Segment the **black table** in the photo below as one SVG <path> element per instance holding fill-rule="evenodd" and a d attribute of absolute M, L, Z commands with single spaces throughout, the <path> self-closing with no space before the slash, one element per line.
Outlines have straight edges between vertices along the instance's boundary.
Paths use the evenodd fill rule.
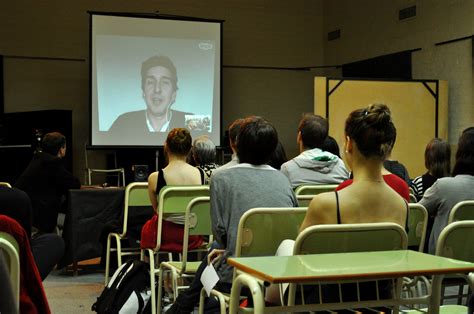
<path fill-rule="evenodd" d="M 63 232 L 63 236 L 66 246 L 65 254 L 62 259 L 58 264 L 58 267 L 64 267 L 73 264 L 75 272 L 77 271 L 77 262 L 101 256 L 102 249 L 102 245 L 99 240 L 102 230 L 106 224 L 120 219 L 123 210 L 124 194 L 125 188 L 87 188 L 85 189 L 73 189 L 69 191 L 67 209 Z"/>

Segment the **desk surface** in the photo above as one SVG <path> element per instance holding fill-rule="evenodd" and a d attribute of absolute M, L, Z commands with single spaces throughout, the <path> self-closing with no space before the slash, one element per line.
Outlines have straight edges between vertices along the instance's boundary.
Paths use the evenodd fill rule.
<path fill-rule="evenodd" d="M 348 253 L 322 254 L 287 256 L 245 257 L 228 259 L 228 264 L 259 279 L 272 283 L 294 282 L 337 281 L 348 279 L 370 279 L 389 278 L 416 275 L 425 275 L 459 273 L 464 273 L 474 271 L 474 263 L 465 262 L 407 250 L 399 251 L 364 252 Z"/>

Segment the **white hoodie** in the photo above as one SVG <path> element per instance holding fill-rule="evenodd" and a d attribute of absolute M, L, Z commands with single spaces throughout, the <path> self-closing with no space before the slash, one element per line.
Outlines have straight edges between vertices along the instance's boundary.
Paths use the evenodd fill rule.
<path fill-rule="evenodd" d="M 290 181 L 293 188 L 303 184 L 338 184 L 349 178 L 349 173 L 346 169 L 343 161 L 337 156 L 317 148 L 304 151 L 299 155 L 281 166 L 281 172 L 287 176 Z"/>

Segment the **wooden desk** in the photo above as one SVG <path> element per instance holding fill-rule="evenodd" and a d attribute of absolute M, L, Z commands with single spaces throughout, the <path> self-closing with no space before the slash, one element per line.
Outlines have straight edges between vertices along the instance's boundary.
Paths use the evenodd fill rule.
<path fill-rule="evenodd" d="M 292 308 L 284 307 L 265 308 L 263 297 L 263 283 L 332 283 L 362 280 L 400 278 L 406 276 L 433 275 L 442 275 L 456 273 L 466 273 L 474 271 L 474 264 L 407 250 L 407 251 L 362 252 L 352 253 L 322 254 L 291 256 L 273 256 L 263 257 L 229 258 L 228 263 L 236 268 L 239 274 L 235 280 L 232 288 L 230 309 L 230 313 L 236 313 L 238 306 L 238 299 L 242 286 L 248 286 L 253 293 L 256 312 L 283 311 L 300 309 L 335 309 L 348 307 L 342 303 L 334 304 L 319 304 L 312 306 L 296 306 Z M 400 299 L 399 292 L 394 294 L 394 299 L 374 301 L 373 306 L 426 303 L 430 304 L 430 313 L 437 313 L 439 308 L 439 296 L 434 298 L 426 297 L 410 299 Z"/>

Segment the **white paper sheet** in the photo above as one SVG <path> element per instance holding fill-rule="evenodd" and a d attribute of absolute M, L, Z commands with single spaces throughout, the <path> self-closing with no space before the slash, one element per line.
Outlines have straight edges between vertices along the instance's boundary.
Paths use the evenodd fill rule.
<path fill-rule="evenodd" d="M 219 280 L 219 277 L 213 265 L 211 264 L 206 267 L 202 274 L 200 279 L 206 292 L 209 298 L 210 294 L 210 293 Z"/>

